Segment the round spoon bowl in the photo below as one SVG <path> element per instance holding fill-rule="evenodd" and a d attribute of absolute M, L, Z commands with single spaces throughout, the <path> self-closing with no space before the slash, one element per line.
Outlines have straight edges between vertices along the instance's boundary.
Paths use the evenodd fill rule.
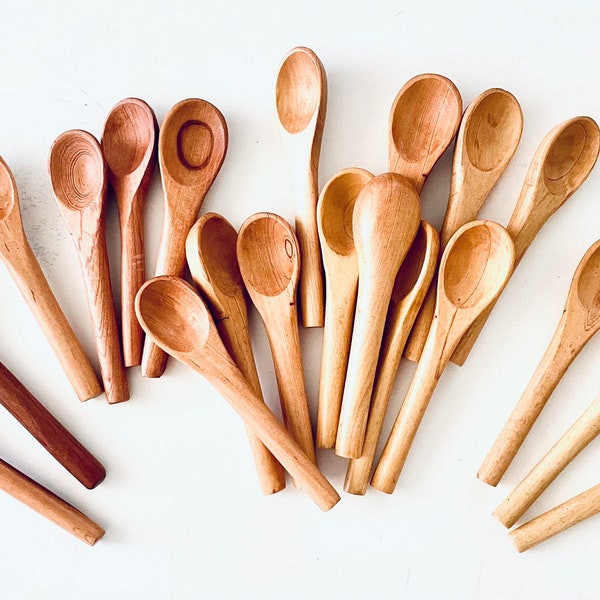
<path fill-rule="evenodd" d="M 413 291 L 422 271 L 427 254 L 429 239 L 428 233 L 422 221 L 415 238 L 405 258 L 402 263 L 397 275 L 392 293 L 392 302 L 399 303 Z"/>
<path fill-rule="evenodd" d="M 579 278 L 577 284 L 577 297 L 585 312 L 597 314 L 600 310 L 600 245 L 590 256 L 579 274 Z"/>
<path fill-rule="evenodd" d="M 7 166 L 4 160 L 0 156 L 0 221 L 2 221 L 10 215 L 15 204 L 16 185 L 12 174 L 10 170 Z"/>

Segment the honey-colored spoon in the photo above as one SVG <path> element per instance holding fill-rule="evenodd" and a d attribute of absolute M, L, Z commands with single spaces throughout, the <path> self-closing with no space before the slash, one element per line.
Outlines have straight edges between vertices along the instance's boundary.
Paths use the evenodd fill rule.
<path fill-rule="evenodd" d="M 417 192 L 407 179 L 393 172 L 374 177 L 363 187 L 355 203 L 353 215 L 353 231 L 359 267 L 359 282 L 352 338 L 336 443 L 336 454 L 350 458 L 359 457 L 362 452 L 371 396 L 385 321 L 395 279 L 399 269 L 416 235 L 420 222 L 420 204 Z"/>
<path fill-rule="evenodd" d="M 124 361 L 126 367 L 139 365 L 141 360 L 143 332 L 135 316 L 134 307 L 135 294 L 145 279 L 143 210 L 146 195 L 156 165 L 156 146 L 158 127 L 154 113 L 147 103 L 137 98 L 128 98 L 121 101 L 111 110 L 105 124 L 101 143 L 107 167 L 109 181 L 115 192 L 119 212 L 121 240 L 121 325 Z"/>
<path fill-rule="evenodd" d="M 206 306 L 190 285 L 179 278 L 164 276 L 149 280 L 142 286 L 136 298 L 136 313 L 145 332 L 167 352 L 205 377 L 241 416 L 245 423 L 262 441 L 301 487 L 318 505 L 322 510 L 328 510 L 340 500 L 339 495 L 311 460 L 268 408 L 239 370 L 225 349 Z"/>
<path fill-rule="evenodd" d="M 548 347 L 525 390 L 480 468 L 477 476 L 480 480 L 495 486 L 500 480 L 512 461 L 547 401 L 570 365 L 589 340 L 600 328 L 600 239 L 587 250 L 574 273 L 564 309 L 556 330 Z"/>
<path fill-rule="evenodd" d="M 593 119 L 584 116 L 570 119 L 553 128 L 543 139 L 534 156 L 527 173 L 523 187 L 507 228 L 515 243 L 515 266 L 518 264 L 535 237 L 545 223 L 583 183 L 595 165 L 600 148 L 600 131 L 597 124 Z M 460 365 L 464 363 L 493 308 L 493 303 L 478 319 L 464 336 L 452 357 L 452 361 Z"/>
<path fill-rule="evenodd" d="M 218 109 L 205 100 L 192 98 L 181 101 L 169 111 L 160 129 L 159 140 L 159 163 L 164 193 L 163 224 L 155 275 L 181 275 L 185 267 L 185 238 L 196 220 L 201 206 L 223 163 L 228 144 L 228 134 L 225 119 Z M 167 355 L 150 341 L 145 340 L 142 358 L 142 374 L 146 377 L 160 377 L 166 368 Z"/>
<path fill-rule="evenodd" d="M 76 245 L 87 292 L 88 304 L 93 324 L 104 387 L 108 402 L 112 404 L 128 400 L 129 394 L 117 327 L 111 284 L 105 234 L 106 171 L 100 145 L 92 135 L 82 130 L 71 130 L 60 135 L 54 142 L 50 151 L 49 169 L 53 189 L 60 210 Z"/>
<path fill-rule="evenodd" d="M 0 258 L 4 263 L 49 342 L 79 399 L 85 401 L 102 393 L 102 388 L 88 358 L 51 289 L 25 235 L 21 218 L 17 186 L 8 166 L 0 156 L 0 242 Z"/>
<path fill-rule="evenodd" d="M 289 432 L 312 462 L 316 462 L 316 458 L 302 364 L 296 304 L 296 295 L 300 266 L 300 259 L 297 240 L 291 227 L 283 218 L 271 213 L 258 213 L 247 218 L 238 232 L 237 255 L 240 271 L 247 290 L 264 323 L 272 354 L 284 422 Z"/>
<path fill-rule="evenodd" d="M 325 319 L 322 351 L 316 438 L 317 446 L 323 448 L 331 448 L 335 445 L 351 338 L 358 282 L 358 264 L 352 229 L 352 218 L 355 201 L 360 191 L 373 175 L 367 171 L 357 168 L 349 168 L 341 171 L 330 179 L 322 190 L 317 206 L 317 221 L 325 271 L 326 291 Z"/>
<path fill-rule="evenodd" d="M 371 483 L 375 488 L 387 493 L 393 492 L 431 397 L 454 348 L 463 334 L 477 316 L 503 289 L 512 270 L 514 258 L 514 247 L 510 236 L 502 226 L 490 221 L 473 221 L 460 228 L 450 240 L 443 254 L 440 266 L 435 318 L 426 343 L 424 351 L 373 476 Z"/>
<path fill-rule="evenodd" d="M 196 286 L 203 294 L 224 345 L 230 355 L 257 395 L 262 398 L 261 387 L 252 349 L 248 323 L 248 313 L 247 298 L 236 255 L 237 232 L 225 218 L 215 213 L 207 213 L 198 219 L 188 234 L 186 241 L 186 253 L 188 265 Z M 266 494 L 273 494 L 285 488 L 285 475 L 281 466 L 260 440 L 249 430 L 249 438 L 253 456 L 262 491 Z"/>
<path fill-rule="evenodd" d="M 302 322 L 305 327 L 322 327 L 324 322 L 323 273 L 316 218 L 316 206 L 318 198 L 318 167 L 327 103 L 327 84 L 325 70 L 317 55 L 307 47 L 296 47 L 289 51 L 284 58 L 279 70 L 276 83 L 276 105 L 287 155 L 290 164 L 296 211 L 295 229 L 300 249 L 302 265 L 299 288 Z"/>

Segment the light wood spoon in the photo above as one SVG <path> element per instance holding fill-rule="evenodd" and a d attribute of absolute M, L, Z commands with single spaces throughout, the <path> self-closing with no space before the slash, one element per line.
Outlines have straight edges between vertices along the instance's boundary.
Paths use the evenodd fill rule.
<path fill-rule="evenodd" d="M 373 175 L 367 171 L 357 168 L 349 168 L 341 171 L 330 179 L 322 190 L 317 206 L 317 221 L 325 271 L 326 293 L 325 320 L 323 336 L 316 439 L 318 448 L 334 448 L 336 438 L 350 346 L 358 282 L 358 264 L 352 229 L 352 218 L 355 201 L 360 191 Z"/>
<path fill-rule="evenodd" d="M 407 179 L 393 172 L 374 177 L 363 187 L 356 201 L 353 214 L 353 231 L 359 266 L 359 282 L 351 345 L 335 450 L 338 455 L 353 458 L 359 457 L 362 451 L 372 390 L 386 316 L 396 275 L 416 235 L 420 222 L 420 204 L 417 192 Z"/>
<path fill-rule="evenodd" d="M 93 324 L 105 392 L 108 402 L 112 404 L 128 400 L 129 394 L 121 351 L 112 292 L 105 235 L 106 168 L 99 143 L 90 133 L 80 130 L 70 130 L 60 135 L 54 142 L 50 151 L 49 169 L 53 189 L 60 210 L 76 245 L 87 291 L 88 304 Z"/>
<path fill-rule="evenodd" d="M 545 223 L 583 183 L 595 165 L 600 148 L 600 131 L 594 119 L 584 116 L 573 118 L 558 125 L 547 134 L 536 151 L 529 168 L 517 203 L 507 227 L 515 243 L 515 266 L 518 264 L 535 237 Z M 493 308 L 493 303 L 478 319 L 464 336 L 452 357 L 452 361 L 460 365 L 464 363 Z"/>
<path fill-rule="evenodd" d="M 119 212 L 121 239 L 121 323 L 124 363 L 126 367 L 139 365 L 141 361 L 143 333 L 135 316 L 134 307 L 135 294 L 145 279 L 144 238 L 143 213 L 146 194 L 155 168 L 158 127 L 154 113 L 147 103 L 137 98 L 128 98 L 119 102 L 110 112 L 104 127 L 101 143 L 107 167 L 109 181 L 115 192 Z"/>
<path fill-rule="evenodd" d="M 362 454 L 359 458 L 352 458 L 349 462 L 344 487 L 346 492 L 354 494 L 364 495 L 369 482 L 376 450 L 396 375 L 400 364 L 403 349 L 419 309 L 432 280 L 437 265 L 439 253 L 439 237 L 437 231 L 427 221 L 422 221 L 419 230 L 410 249 L 397 274 L 389 306 L 381 347 L 369 413 Z"/>
<path fill-rule="evenodd" d="M 182 362 L 203 375 L 230 404 L 242 418 L 247 426 L 258 436 L 285 468 L 322 510 L 328 510 L 340 500 L 339 495 L 311 460 L 268 408 L 236 366 L 224 347 L 207 307 L 189 284 L 175 277 L 164 276 L 150 280 L 143 285 L 136 298 L 136 313 L 144 329 L 163 349 Z"/>
<path fill-rule="evenodd" d="M 444 221 L 440 234 L 440 242 L 442 252 L 450 238 L 462 225 L 475 219 L 484 202 L 512 159 L 520 141 L 523 127 L 523 115 L 519 104 L 512 94 L 501 89 L 493 88 L 482 93 L 468 106 L 461 121 L 454 152 L 450 193 Z M 435 308 L 436 282 L 434 281 L 420 310 L 405 350 L 405 358 L 418 362 L 432 321 Z"/>
<path fill-rule="evenodd" d="M 159 163 L 164 193 L 163 224 L 155 275 L 181 275 L 185 267 L 185 238 L 196 220 L 201 206 L 223 163 L 228 143 L 228 134 L 225 119 L 216 107 L 204 100 L 192 98 L 181 101 L 169 111 L 160 129 L 159 138 Z M 166 368 L 167 355 L 149 340 L 145 340 L 142 358 L 142 374 L 146 377 L 160 377 Z"/>
<path fill-rule="evenodd" d="M 43 272 L 26 238 L 21 218 L 17 186 L 8 166 L 0 156 L 0 242 L 0 258 L 4 263 L 49 342 L 77 395 L 82 402 L 102 393 L 102 388 L 87 356 L 53 293 Z"/>
<path fill-rule="evenodd" d="M 440 266 L 435 318 L 426 343 L 424 351 L 373 476 L 371 483 L 374 487 L 387 493 L 393 492 L 431 397 L 453 350 L 464 332 L 477 316 L 501 291 L 508 279 L 513 266 L 514 248 L 511 238 L 503 227 L 491 221 L 474 221 L 460 228 L 450 240 L 443 255 Z"/>
<path fill-rule="evenodd" d="M 302 321 L 305 327 L 322 327 L 324 323 L 323 272 L 316 220 L 316 206 L 318 198 L 318 169 L 322 137 L 327 105 L 327 82 L 324 67 L 315 53 L 307 47 L 296 47 L 289 51 L 284 58 L 279 70 L 276 83 L 276 106 L 291 173 L 295 199 L 296 218 L 295 226 L 301 254 L 302 267 L 299 289 Z"/>
<path fill-rule="evenodd" d="M 261 387 L 252 349 L 248 323 L 248 313 L 247 298 L 236 255 L 237 232 L 225 218 L 215 213 L 207 213 L 198 219 L 188 234 L 186 241 L 186 253 L 188 265 L 194 281 L 206 300 L 220 336 L 226 349 L 244 376 L 252 386 L 256 394 L 262 398 Z M 264 494 L 273 494 L 285 488 L 285 475 L 281 466 L 260 440 L 249 430 L 250 444 L 261 487 Z"/>
<path fill-rule="evenodd" d="M 479 470 L 477 477 L 481 480 L 495 486 L 500 480 L 517 453 L 525 438 L 560 380 L 570 365 L 589 340 L 600 328 L 600 240 L 588 249 L 582 258 L 573 276 L 566 303 L 556 330 L 547 349 L 526 388 Z"/>
<path fill-rule="evenodd" d="M 264 323 L 272 354 L 284 421 L 288 430 L 308 457 L 315 463 L 316 458 L 302 364 L 296 304 L 296 295 L 300 266 L 300 259 L 297 240 L 291 227 L 282 217 L 269 213 L 258 213 L 247 218 L 238 232 L 237 255 L 240 271 L 247 290 Z"/>

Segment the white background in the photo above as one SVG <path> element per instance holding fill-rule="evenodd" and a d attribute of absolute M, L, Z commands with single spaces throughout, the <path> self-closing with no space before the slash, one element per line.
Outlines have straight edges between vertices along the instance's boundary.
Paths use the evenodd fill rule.
<path fill-rule="evenodd" d="M 81 405 L 6 270 L 0 266 L 0 359 L 103 461 L 109 476 L 96 490 L 87 491 L 57 464 L 4 410 L 0 411 L 0 455 L 96 519 L 108 532 L 92 549 L 4 494 L 0 494 L 0 596 L 4 598 L 333 598 L 476 599 L 595 597 L 599 582 L 600 517 L 588 521 L 520 556 L 490 513 L 600 391 L 599 366 L 600 339 L 593 339 L 568 371 L 501 484 L 494 490 L 474 478 L 478 467 L 536 367 L 557 325 L 573 272 L 587 248 L 600 237 L 600 169 L 596 171 L 540 233 L 509 284 L 467 364 L 461 368 L 450 365 L 442 377 L 394 495 L 388 496 L 371 489 L 364 498 L 342 493 L 346 461 L 320 451 L 321 468 L 343 496 L 339 505 L 325 514 L 293 486 L 267 498 L 259 493 L 243 427 L 231 408 L 197 375 L 172 361 L 160 380 L 143 380 L 137 368 L 130 370 L 131 401 L 109 407 L 102 396 Z M 224 166 L 202 209 L 219 211 L 237 227 L 253 212 L 269 210 L 293 220 L 290 182 L 274 106 L 275 77 L 283 54 L 296 45 L 309 45 L 321 58 L 329 79 L 329 103 L 320 164 L 320 185 L 345 166 L 359 166 L 380 174 L 387 169 L 387 118 L 394 95 L 408 79 L 422 72 L 438 72 L 455 81 L 466 106 L 487 87 L 510 90 L 522 104 L 525 124 L 522 141 L 514 159 L 481 213 L 506 225 L 534 150 L 550 127 L 582 113 L 600 119 L 600 59 L 596 2 L 581 0 L 568 2 L 372 1 L 317 2 L 231 1 L 220 3 L 104 0 L 100 2 L 19 2 L 3 8 L 0 47 L 2 81 L 0 97 L 0 152 L 17 178 L 26 233 L 60 302 L 90 355 L 95 349 L 76 252 L 53 198 L 46 167 L 50 143 L 64 130 L 83 127 L 99 137 L 110 107 L 131 94 L 146 99 L 161 122 L 170 107 L 186 97 L 201 97 L 217 105 L 228 122 L 230 143 Z M 526 514 L 529 518 L 600 482 L 593 458 L 600 450 L 599 441 L 592 443 Z M 449 188 L 451 149 L 435 168 L 423 191 L 423 215 L 440 225 Z M 157 175 L 147 203 L 147 266 L 151 274 L 161 225 L 162 193 Z M 316 411 L 321 331 L 304 331 L 303 340 L 305 368 L 313 415 Z M 275 408 L 277 396 L 272 365 L 261 324 L 254 313 L 252 330 L 265 395 Z M 112 205 L 108 215 L 110 254 L 115 266 L 119 250 L 117 213 Z M 397 409 L 415 366 L 403 362 L 392 402 Z"/>

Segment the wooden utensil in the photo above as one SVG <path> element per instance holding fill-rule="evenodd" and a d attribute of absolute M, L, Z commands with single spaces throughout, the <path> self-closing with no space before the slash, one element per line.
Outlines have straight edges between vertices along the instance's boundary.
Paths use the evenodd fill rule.
<path fill-rule="evenodd" d="M 82 402 L 102 393 L 102 388 L 86 354 L 56 299 L 26 238 L 21 218 L 18 191 L 13 175 L 5 161 L 0 156 L 0 241 L 0 258 L 7 268 L 49 342 L 77 395 Z"/>
<path fill-rule="evenodd" d="M 403 348 L 422 302 L 433 277 L 439 253 L 439 237 L 437 231 L 427 221 L 422 221 L 417 235 L 397 274 L 392 293 L 386 321 L 372 395 L 362 455 L 349 461 L 344 487 L 346 492 L 354 494 L 364 495 L 369 482 L 375 454 L 390 397 L 402 355 Z"/>
<path fill-rule="evenodd" d="M 263 398 L 258 374 L 253 354 L 249 330 L 247 298 L 236 255 L 237 232 L 225 218 L 215 213 L 207 213 L 198 219 L 188 234 L 186 241 L 186 253 L 188 265 L 194 281 L 199 290 L 203 293 L 220 336 L 227 351 L 258 396 Z M 285 488 L 285 475 L 281 466 L 256 435 L 249 431 L 249 439 L 261 487 L 264 494 L 273 494 Z"/>
<path fill-rule="evenodd" d="M 201 299 L 185 281 L 174 277 L 164 276 L 147 281 L 136 295 L 136 313 L 144 330 L 167 352 L 188 366 L 202 374 L 224 397 L 285 468 L 322 510 L 328 510 L 339 501 L 339 496 L 312 461 L 284 428 L 243 376 L 223 346 L 209 312 Z"/>
<path fill-rule="evenodd" d="M 288 430 L 308 457 L 315 463 L 316 458 L 302 364 L 296 304 L 296 293 L 300 268 L 300 258 L 297 241 L 291 226 L 279 216 L 269 213 L 258 213 L 246 219 L 239 231 L 237 242 L 237 256 L 241 275 L 247 290 L 264 323 L 272 354 L 284 421 Z"/>
<path fill-rule="evenodd" d="M 588 341 L 600 328 L 600 312 L 599 308 L 600 288 L 600 239 L 587 250 L 574 273 L 564 309 L 556 330 L 546 351 L 525 390 L 484 461 L 477 475 L 480 480 L 495 486 L 500 480 L 513 459 L 556 386 L 570 365 Z"/>
<path fill-rule="evenodd" d="M 527 173 L 523 187 L 507 228 L 515 243 L 515 267 L 519 263 L 525 252 L 543 225 L 585 181 L 596 162 L 600 147 L 600 131 L 595 121 L 588 117 L 576 117 L 558 125 L 547 134 L 536 151 Z M 469 330 L 455 351 L 451 361 L 463 365 L 469 353 L 493 308 L 493 303 Z"/>
<path fill-rule="evenodd" d="M 31 508 L 92 547 L 98 540 L 102 538 L 105 532 L 101 527 L 80 511 L 19 471 L 4 461 L 0 459 L 0 489 Z"/>
<path fill-rule="evenodd" d="M 359 267 L 359 281 L 356 307 L 348 365 L 335 450 L 338 455 L 353 458 L 361 456 L 378 356 L 388 307 L 396 275 L 416 235 L 420 221 L 420 206 L 418 193 L 408 180 L 394 173 L 386 173 L 372 178 L 362 189 L 355 203 L 353 215 L 353 231 Z"/>
<path fill-rule="evenodd" d="M 329 180 L 321 192 L 317 207 L 317 221 L 325 271 L 326 293 L 325 320 L 323 336 L 316 439 L 318 448 L 331 448 L 335 445 L 351 338 L 358 282 L 358 263 L 352 229 L 352 218 L 355 201 L 360 191 L 374 175 L 358 167 L 340 171 Z"/>
<path fill-rule="evenodd" d="M 424 351 L 373 476 L 371 484 L 378 489 L 387 493 L 392 493 L 433 392 L 454 348 L 464 332 L 485 307 L 498 295 L 506 283 L 513 266 L 514 250 L 511 238 L 503 227 L 491 221 L 473 221 L 460 228 L 450 240 L 443 254 L 440 266 L 435 318 L 426 343 Z"/>
<path fill-rule="evenodd" d="M 151 181 L 156 162 L 156 146 L 158 127 L 154 113 L 147 103 L 137 98 L 127 98 L 116 104 L 109 114 L 104 127 L 101 143 L 107 167 L 109 181 L 115 192 L 119 212 L 121 239 L 121 323 L 124 363 L 127 368 L 141 364 L 143 333 L 135 317 L 134 306 L 135 295 L 145 278 L 143 210 L 147 191 Z"/>
<path fill-rule="evenodd" d="M 161 237 L 155 275 L 169 274 L 181 275 L 185 267 L 185 239 L 197 216 L 206 195 L 220 170 L 227 149 L 228 135 L 225 119 L 218 109 L 205 100 L 191 98 L 179 102 L 167 114 L 159 133 L 159 163 L 165 199 Z M 142 374 L 146 377 L 160 377 L 166 368 L 167 356 L 148 339 L 144 344 L 142 359 Z"/>
<path fill-rule="evenodd" d="M 450 194 L 443 225 L 440 234 L 440 243 L 442 252 L 450 238 L 462 225 L 475 219 L 484 202 L 513 157 L 520 140 L 523 126 L 523 115 L 519 104 L 512 94 L 501 89 L 493 88 L 482 93 L 468 106 L 461 121 L 454 152 Z M 436 286 L 433 282 L 413 327 L 405 351 L 405 358 L 418 362 L 433 318 L 435 307 Z"/>
<path fill-rule="evenodd" d="M 105 213 L 106 179 L 105 166 L 100 145 L 92 135 L 82 130 L 71 130 L 60 135 L 51 146 L 49 166 L 51 181 L 59 208 L 76 245 L 87 291 L 88 303 L 94 329 L 104 388 L 108 402 L 112 404 L 128 400 L 129 392 L 121 352 L 112 293 L 105 235 Z"/>
<path fill-rule="evenodd" d="M 323 274 L 316 219 L 316 206 L 318 198 L 318 167 L 327 103 L 327 82 L 324 67 L 315 53 L 307 47 L 296 47 L 289 51 L 284 58 L 279 70 L 276 83 L 276 106 L 291 173 L 295 200 L 296 218 L 295 226 L 301 254 L 302 268 L 300 276 L 300 300 L 302 321 L 305 327 L 323 327 L 324 320 Z"/>

